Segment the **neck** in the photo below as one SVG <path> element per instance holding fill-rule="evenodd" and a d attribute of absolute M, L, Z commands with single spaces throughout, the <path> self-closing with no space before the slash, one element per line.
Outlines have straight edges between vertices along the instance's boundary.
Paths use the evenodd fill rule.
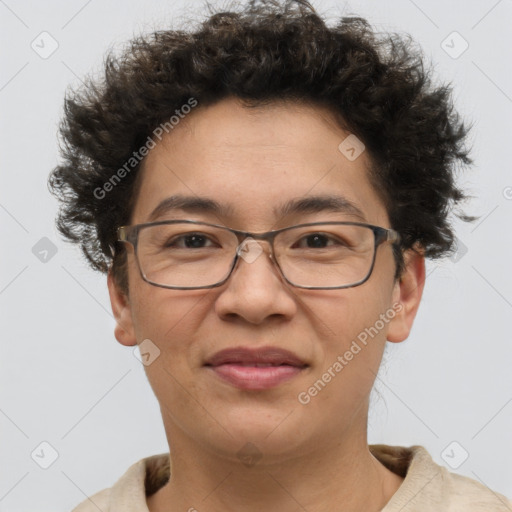
<path fill-rule="evenodd" d="M 210 512 L 244 510 L 244 512 L 258 512 L 262 510 L 279 510 L 283 512 L 302 510 L 317 512 L 328 510 L 350 512 L 364 510 L 369 512 L 381 510 L 402 483 L 403 479 L 386 468 L 369 452 L 365 431 L 363 436 L 346 435 L 332 443 L 301 450 L 267 462 L 265 456 L 253 463 L 247 460 L 245 465 L 237 458 L 228 458 L 202 448 L 182 432 L 173 429 L 170 446 L 171 462 L 171 477 L 166 485 L 147 499 L 149 512 L 162 512 L 187 511 Z"/>

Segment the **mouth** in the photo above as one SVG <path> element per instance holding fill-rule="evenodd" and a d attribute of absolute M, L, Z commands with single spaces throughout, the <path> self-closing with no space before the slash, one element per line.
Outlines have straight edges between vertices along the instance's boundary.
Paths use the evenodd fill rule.
<path fill-rule="evenodd" d="M 227 349 L 217 353 L 205 363 L 205 367 L 213 372 L 216 376 L 238 388 L 246 390 L 262 390 L 275 387 L 301 374 L 309 365 L 292 353 L 283 349 L 268 347 L 270 348 L 252 349 L 240 347 L 233 349 Z"/>

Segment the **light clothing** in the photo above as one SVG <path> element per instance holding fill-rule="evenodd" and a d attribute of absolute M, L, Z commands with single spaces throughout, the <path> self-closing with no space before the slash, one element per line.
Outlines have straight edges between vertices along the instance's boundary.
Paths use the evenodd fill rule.
<path fill-rule="evenodd" d="M 384 466 L 405 479 L 400 487 L 381 512 L 512 512 L 512 501 L 493 491 L 475 480 L 451 472 L 435 463 L 423 446 L 413 446 L 409 448 L 383 445 L 370 445 L 370 451 Z M 168 452 L 144 458 L 132 465 L 114 485 L 95 494 L 81 503 L 72 512 L 118 512 L 148 512 L 146 496 L 154 493 L 168 481 L 170 470 Z"/>

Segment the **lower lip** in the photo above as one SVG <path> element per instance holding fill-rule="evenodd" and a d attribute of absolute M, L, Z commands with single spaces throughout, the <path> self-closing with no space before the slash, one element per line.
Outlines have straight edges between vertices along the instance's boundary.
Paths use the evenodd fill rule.
<path fill-rule="evenodd" d="M 287 365 L 263 367 L 245 366 L 234 364 L 222 364 L 222 365 L 210 367 L 219 377 L 237 387 L 241 389 L 252 390 L 262 390 L 274 387 L 300 374 L 302 368 Z"/>

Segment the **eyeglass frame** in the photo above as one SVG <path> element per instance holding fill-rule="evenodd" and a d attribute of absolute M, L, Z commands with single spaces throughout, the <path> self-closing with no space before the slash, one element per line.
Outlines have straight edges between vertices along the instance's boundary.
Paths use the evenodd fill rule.
<path fill-rule="evenodd" d="M 131 244 L 134 249 L 134 253 L 141 278 L 149 284 L 166 289 L 189 290 L 213 288 L 224 285 L 231 276 L 240 256 L 240 250 L 247 238 L 269 242 L 270 250 L 269 257 L 274 263 L 283 279 L 289 284 L 298 288 L 316 290 L 346 289 L 358 286 L 366 282 L 370 277 L 373 271 L 376 258 L 377 248 L 384 243 L 400 244 L 400 235 L 396 230 L 366 223 L 347 221 L 330 221 L 299 224 L 266 232 L 256 233 L 234 229 L 226 226 L 210 223 L 185 219 L 168 220 L 144 223 L 127 226 L 121 226 L 117 228 L 117 241 Z M 161 225 L 177 224 L 182 223 L 220 228 L 236 235 L 238 239 L 243 238 L 236 249 L 234 258 L 227 276 L 222 280 L 211 285 L 188 287 L 175 286 L 159 284 L 149 280 L 144 273 L 138 255 L 138 235 L 141 230 L 146 227 Z M 374 249 L 370 268 L 367 274 L 363 279 L 352 284 L 330 287 L 319 287 L 298 285 L 290 281 L 284 273 L 275 255 L 274 246 L 274 240 L 277 235 L 288 230 L 303 227 L 315 226 L 316 225 L 348 225 L 364 227 L 370 229 L 374 235 Z"/>

